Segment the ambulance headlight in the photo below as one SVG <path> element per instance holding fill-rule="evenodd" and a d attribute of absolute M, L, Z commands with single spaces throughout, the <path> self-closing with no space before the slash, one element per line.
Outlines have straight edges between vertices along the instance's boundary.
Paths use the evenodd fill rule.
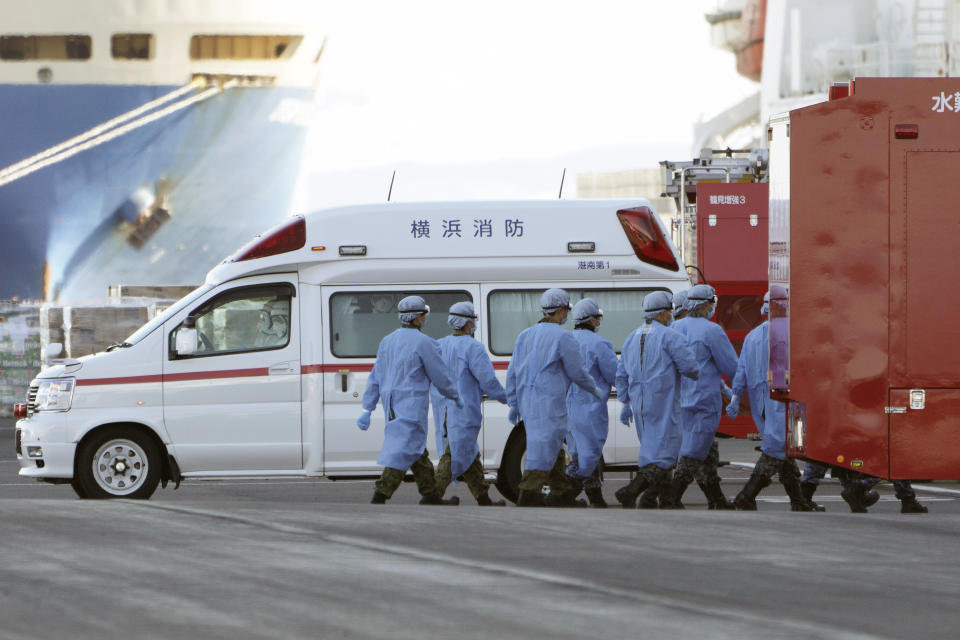
<path fill-rule="evenodd" d="M 75 383 L 74 379 L 48 379 L 50 380 L 40 380 L 35 402 L 35 411 L 65 411 L 70 410 Z"/>

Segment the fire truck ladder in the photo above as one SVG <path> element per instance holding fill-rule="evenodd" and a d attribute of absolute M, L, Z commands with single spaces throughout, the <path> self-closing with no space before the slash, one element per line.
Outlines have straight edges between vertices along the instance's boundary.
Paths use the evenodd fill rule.
<path fill-rule="evenodd" d="M 0 170 L 0 187 L 31 174 L 48 166 L 58 163 L 84 151 L 100 145 L 190 106 L 208 99 L 238 84 L 235 80 L 207 88 L 196 95 L 181 99 L 185 95 L 197 89 L 201 89 L 207 86 L 206 80 L 198 78 L 184 86 L 92 128 L 83 133 L 14 164 Z M 177 99 L 180 100 L 155 111 L 154 109 Z"/>

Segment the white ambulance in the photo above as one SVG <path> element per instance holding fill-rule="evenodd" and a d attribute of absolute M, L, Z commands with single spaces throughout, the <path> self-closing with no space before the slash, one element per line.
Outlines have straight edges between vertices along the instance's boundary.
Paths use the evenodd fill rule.
<path fill-rule="evenodd" d="M 436 339 L 450 333 L 445 311 L 456 301 L 472 300 L 480 319 L 476 336 L 486 348 L 503 383 L 517 334 L 540 319 L 539 297 L 547 287 L 563 287 L 575 302 L 589 296 L 605 311 L 600 332 L 619 350 L 628 334 L 642 322 L 642 299 L 653 290 L 673 291 L 690 286 L 682 263 L 651 203 L 638 199 L 439 203 L 388 203 L 330 209 L 292 218 L 252 240 L 209 273 L 205 283 L 114 348 L 94 355 L 57 362 L 31 383 L 26 404 L 17 406 L 16 447 L 21 475 L 55 483 L 70 483 L 81 498 L 148 498 L 160 483 L 198 477 L 279 476 L 373 477 L 381 471 L 376 463 L 385 421 L 379 406 L 366 433 L 356 427 L 362 394 L 381 339 L 400 325 L 395 304 L 406 295 L 421 295 L 433 310 L 423 330 Z M 485 400 L 480 444 L 485 470 L 496 475 L 498 489 L 514 500 L 526 441 L 522 430 L 507 422 L 508 407 Z M 639 447 L 635 431 L 618 424 L 619 406 L 610 398 L 610 433 L 603 452 L 606 468 L 635 466 Z M 430 451 L 436 457 L 431 424 Z"/>

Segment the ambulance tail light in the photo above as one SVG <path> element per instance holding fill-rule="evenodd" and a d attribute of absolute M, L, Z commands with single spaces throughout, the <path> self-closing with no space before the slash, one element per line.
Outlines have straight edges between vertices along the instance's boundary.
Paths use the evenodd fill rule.
<path fill-rule="evenodd" d="M 673 271 L 679 271 L 679 266 L 671 246 L 654 217 L 656 215 L 649 207 L 637 207 L 629 209 L 619 210 L 617 215 L 627 237 L 638 259 L 649 264 Z"/>
<path fill-rule="evenodd" d="M 290 221 L 286 221 L 257 236 L 251 241 L 242 247 L 232 256 L 228 258 L 227 262 L 238 262 L 280 254 L 297 250 L 305 246 L 306 242 L 306 229 L 305 220 L 301 215 Z"/>

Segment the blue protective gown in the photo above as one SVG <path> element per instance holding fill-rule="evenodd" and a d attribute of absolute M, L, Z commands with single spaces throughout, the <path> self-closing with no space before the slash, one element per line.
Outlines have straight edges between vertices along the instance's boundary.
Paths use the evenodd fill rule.
<path fill-rule="evenodd" d="M 507 375 L 506 389 L 509 406 L 519 412 L 526 429 L 526 470 L 538 470 L 549 471 L 554 465 L 567 432 L 568 419 L 566 399 L 571 382 L 587 390 L 594 390 L 595 384 L 586 369 L 576 341 L 571 333 L 555 323 L 542 322 L 521 332 L 517 339 Z"/>
<path fill-rule="evenodd" d="M 444 363 L 464 405 L 463 409 L 458 409 L 455 402 L 444 397 L 435 386 L 431 386 L 431 398 L 433 406 L 436 442 L 438 453 L 442 455 L 448 441 L 450 446 L 452 476 L 454 480 L 464 473 L 480 452 L 477 441 L 482 422 L 482 394 L 484 393 L 492 399 L 506 404 L 506 392 L 497 379 L 492 364 L 481 343 L 469 335 L 449 335 L 438 341 Z"/>
<path fill-rule="evenodd" d="M 635 330 L 627 337 L 622 350 L 616 377 L 617 396 L 620 401 L 631 406 L 641 447 L 638 462 L 640 468 L 652 464 L 667 470 L 676 463 L 682 440 L 680 416 L 681 376 L 697 376 L 698 367 L 693 354 L 682 334 L 654 320 Z"/>
<path fill-rule="evenodd" d="M 697 380 L 687 379 L 682 380 L 681 400 L 683 439 L 680 455 L 700 460 L 705 458 L 714 440 L 722 409 L 723 374 L 731 381 L 735 376 L 738 359 L 737 354 L 722 328 L 708 319 L 688 316 L 676 324 L 685 336 L 699 366 L 699 376 Z"/>
<path fill-rule="evenodd" d="M 446 398 L 456 399 L 457 391 L 444 364 L 438 342 L 414 328 L 400 328 L 383 338 L 378 348 L 376 361 L 368 380 L 362 400 L 362 407 L 369 412 L 375 409 L 379 398 L 383 405 L 386 417 L 385 437 L 377 462 L 382 466 L 403 470 L 408 469 L 425 452 L 428 430 L 429 392 L 432 383 Z"/>
<path fill-rule="evenodd" d="M 572 442 L 568 439 L 568 445 L 577 456 L 578 477 L 590 476 L 601 458 L 603 446 L 607 438 L 609 428 L 608 405 L 606 397 L 602 400 L 598 399 L 591 393 L 573 384 L 569 389 L 566 400 L 569 426 Z M 592 330 L 584 329 L 576 329 L 573 333 L 588 372 L 605 397 L 608 396 L 615 383 L 618 363 L 616 354 L 610 342 Z"/>
<path fill-rule="evenodd" d="M 742 397 L 744 390 L 748 391 L 752 417 L 761 436 L 761 450 L 769 456 L 782 460 L 786 459 L 785 450 L 785 434 L 786 426 L 785 403 L 770 399 L 767 375 L 769 364 L 769 323 L 765 321 L 749 332 L 744 341 L 734 378 L 731 387 L 735 395 Z"/>

